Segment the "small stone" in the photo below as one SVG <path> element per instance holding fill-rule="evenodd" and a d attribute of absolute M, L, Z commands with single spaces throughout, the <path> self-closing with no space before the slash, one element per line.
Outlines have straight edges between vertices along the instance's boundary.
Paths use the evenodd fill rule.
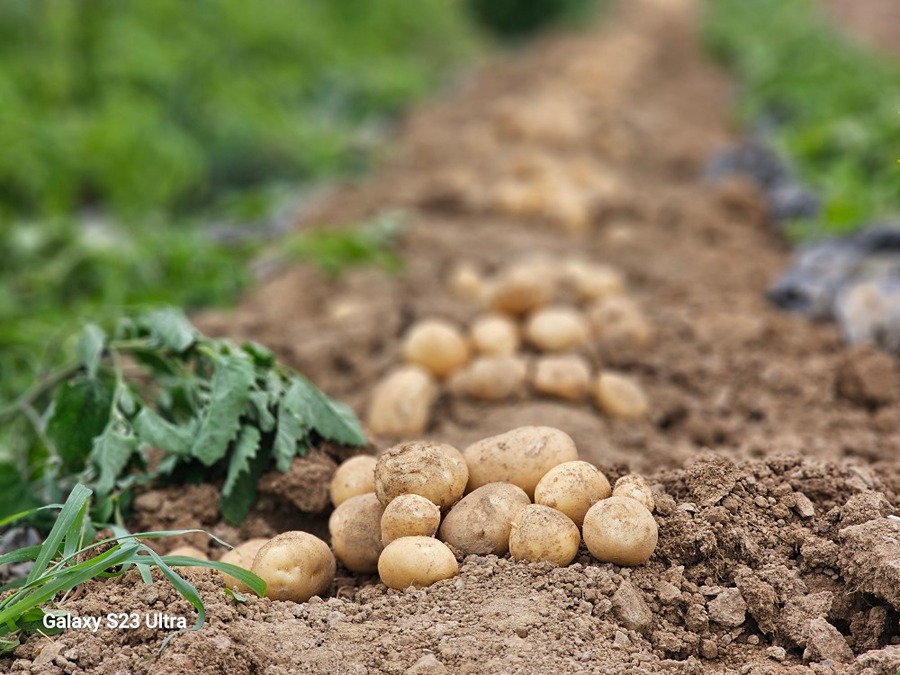
<path fill-rule="evenodd" d="M 425 654 L 412 666 L 405 671 L 406 675 L 446 675 L 447 671 L 446 667 L 432 654 Z"/>
<path fill-rule="evenodd" d="M 710 619 L 721 625 L 729 627 L 737 627 L 744 623 L 746 616 L 747 606 L 740 592 L 737 588 L 728 588 L 723 591 L 714 599 L 708 603 L 708 610 Z"/>
<path fill-rule="evenodd" d="M 611 598 L 613 610 L 616 616 L 626 628 L 640 632 L 644 632 L 652 625 L 654 618 L 640 594 L 630 581 L 623 580 L 618 589 Z"/>
<path fill-rule="evenodd" d="M 811 621 L 807 630 L 807 646 L 803 656 L 806 661 L 820 661 L 829 660 L 836 663 L 850 663 L 854 658 L 853 653 L 842 634 L 824 618 L 820 617 Z"/>
<path fill-rule="evenodd" d="M 785 661 L 786 655 L 786 649 L 780 646 L 774 645 L 766 648 L 766 654 L 771 658 L 779 662 Z"/>
<path fill-rule="evenodd" d="M 672 604 L 676 602 L 681 598 L 681 590 L 673 584 L 666 581 L 660 581 L 657 585 L 657 592 L 659 600 L 665 604 Z"/>
<path fill-rule="evenodd" d="M 718 647 L 714 639 L 702 639 L 700 646 L 700 652 L 703 657 L 707 659 L 716 659 L 718 656 Z"/>
<path fill-rule="evenodd" d="M 616 647 L 626 648 L 630 647 L 632 643 L 628 637 L 624 632 L 617 630 L 615 633 L 613 643 Z"/>
<path fill-rule="evenodd" d="M 798 492 L 794 494 L 795 499 L 794 510 L 803 518 L 812 518 L 815 514 L 815 509 L 813 504 L 809 498 L 801 492 Z"/>
<path fill-rule="evenodd" d="M 64 643 L 56 642 L 44 646 L 33 662 L 33 667 L 46 666 L 54 662 L 54 661 L 60 654 L 65 647 Z"/>

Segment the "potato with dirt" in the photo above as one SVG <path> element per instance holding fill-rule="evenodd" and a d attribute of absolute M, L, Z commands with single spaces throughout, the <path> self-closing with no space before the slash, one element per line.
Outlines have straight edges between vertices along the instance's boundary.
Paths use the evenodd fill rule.
<path fill-rule="evenodd" d="M 472 443 L 462 452 L 469 469 L 468 492 L 488 484 L 496 482 L 508 482 L 521 488 L 533 500 L 536 485 L 549 470 L 561 463 L 578 460 L 578 452 L 574 442 L 565 432 L 551 427 L 537 426 L 526 426 Z"/>
<path fill-rule="evenodd" d="M 407 363 L 422 367 L 438 378 L 444 378 L 465 365 L 469 360 L 469 347 L 460 330 L 449 322 L 439 319 L 427 319 L 414 324 L 405 337 L 402 347 L 403 357 Z"/>
<path fill-rule="evenodd" d="M 416 494 L 428 499 L 445 512 L 462 497 L 469 479 L 469 471 L 466 461 L 458 450 L 451 445 L 425 441 L 410 441 L 393 446 L 378 458 L 375 471 L 375 492 L 382 505 L 386 506 L 395 498 L 404 494 Z"/>
<path fill-rule="evenodd" d="M 648 561 L 656 548 L 658 537 L 658 526 L 650 511 L 638 501 L 629 497 L 613 496 L 593 504 L 585 516 L 583 526 L 584 541 L 591 554 L 600 561 L 627 566 L 636 566 Z"/>
<path fill-rule="evenodd" d="M 612 346 L 623 345 L 635 345 L 639 347 L 644 347 L 649 343 L 651 336 L 650 324 L 636 303 L 631 299 L 623 295 L 614 295 L 598 301 L 588 308 L 586 313 L 594 337 L 599 343 Z"/>
<path fill-rule="evenodd" d="M 363 494 L 374 492 L 374 471 L 376 463 L 376 458 L 369 455 L 359 455 L 345 460 L 336 470 L 329 485 L 330 497 L 333 505 L 337 507 L 349 498 Z"/>
<path fill-rule="evenodd" d="M 655 508 L 655 502 L 652 490 L 649 484 L 644 477 L 636 474 L 628 474 L 617 479 L 611 493 L 615 496 L 629 497 L 638 501 L 646 507 L 648 511 L 653 512 Z"/>
<path fill-rule="evenodd" d="M 467 368 L 455 374 L 449 383 L 449 389 L 453 395 L 488 401 L 499 401 L 515 397 L 524 393 L 528 372 L 528 361 L 521 356 L 482 356 L 473 360 Z"/>
<path fill-rule="evenodd" d="M 610 266 L 597 263 L 591 263 L 578 260 L 571 260 L 566 262 L 563 268 L 563 280 L 566 285 L 571 288 L 580 299 L 586 301 L 596 301 L 624 294 L 625 290 L 625 279 L 620 271 Z"/>
<path fill-rule="evenodd" d="M 220 562 L 229 563 L 250 571 L 258 551 L 265 545 L 270 540 L 266 538 L 253 538 L 236 546 L 225 553 L 220 557 Z M 242 582 L 224 572 L 219 572 L 223 579 L 227 588 L 243 593 L 251 592 L 251 589 Z"/>
<path fill-rule="evenodd" d="M 485 295 L 487 309 L 514 316 L 521 316 L 548 304 L 554 295 L 557 281 L 555 275 L 549 274 L 546 265 L 522 262 L 515 264 L 507 268 L 489 282 Z"/>
<path fill-rule="evenodd" d="M 368 428 L 373 434 L 394 437 L 417 436 L 424 432 L 430 421 L 432 407 L 438 395 L 438 387 L 429 372 L 418 366 L 408 365 L 397 369 L 390 373 L 376 385 L 372 393 L 367 412 L 366 420 Z"/>
<path fill-rule="evenodd" d="M 438 538 L 465 554 L 487 555 L 491 554 L 501 556 L 508 552 L 511 523 L 521 510 L 532 503 L 523 489 L 509 483 L 498 482 L 484 485 L 472 491 L 453 507 L 443 520 L 438 533 Z"/>
<path fill-rule="evenodd" d="M 470 328 L 470 339 L 476 351 L 484 356 L 512 356 L 519 350 L 520 344 L 519 328 L 515 322 L 507 317 L 499 314 L 485 314 L 476 318 Z"/>
<path fill-rule="evenodd" d="M 548 561 L 559 567 L 568 566 L 576 556 L 581 540 L 579 529 L 571 519 L 560 511 L 543 505 L 533 504 L 522 509 L 512 522 L 509 543 L 509 549 L 513 559 L 519 561 Z"/>
<path fill-rule="evenodd" d="M 541 479 L 535 488 L 534 503 L 554 508 L 569 517 L 581 529 L 585 514 L 594 503 L 611 495 L 610 483 L 604 474 L 591 463 L 579 460 L 560 464 L 549 470 Z"/>
<path fill-rule="evenodd" d="M 283 600 L 297 602 L 305 602 L 314 596 L 324 595 L 329 589 L 335 578 L 336 570 L 335 558 L 327 544 L 310 533 L 298 531 L 291 531 L 277 535 L 262 547 L 256 555 L 251 571 L 267 583 L 266 597 L 275 600 Z"/>
<path fill-rule="evenodd" d="M 382 542 L 384 546 L 399 538 L 409 536 L 434 536 L 438 529 L 441 519 L 440 508 L 428 499 L 416 494 L 403 494 L 393 499 L 385 508 L 381 521 Z"/>
<path fill-rule="evenodd" d="M 590 367 L 584 358 L 576 354 L 569 354 L 556 356 L 547 356 L 537 359 L 532 377 L 532 388 L 536 393 L 572 401 L 581 401 L 586 395 L 590 385 L 591 374 Z"/>
<path fill-rule="evenodd" d="M 376 571 L 378 559 L 383 547 L 381 537 L 381 523 L 384 507 L 373 492 L 350 498 L 335 509 L 329 519 L 329 530 L 335 555 L 348 570 L 360 573 L 372 573 Z"/>
<path fill-rule="evenodd" d="M 614 417 L 626 420 L 634 420 L 646 417 L 649 410 L 649 403 L 645 393 L 636 380 L 625 375 L 609 371 L 602 372 L 596 381 L 593 392 L 595 403 L 600 410 Z"/>
<path fill-rule="evenodd" d="M 554 306 L 538 310 L 530 316 L 525 326 L 525 336 L 529 343 L 539 350 L 545 352 L 559 352 L 572 350 L 587 343 L 589 338 L 589 327 L 584 315 L 578 310 L 572 307 L 562 306 Z"/>
<path fill-rule="evenodd" d="M 431 537 L 419 536 L 398 538 L 386 546 L 378 562 L 378 572 L 383 583 L 391 589 L 403 590 L 412 586 L 418 588 L 430 586 L 438 581 L 456 576 L 459 570 L 457 561 L 450 549 L 443 543 Z"/>

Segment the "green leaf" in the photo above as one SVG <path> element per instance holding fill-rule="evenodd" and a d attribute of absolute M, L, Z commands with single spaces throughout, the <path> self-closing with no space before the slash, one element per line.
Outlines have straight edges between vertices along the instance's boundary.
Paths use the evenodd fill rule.
<path fill-rule="evenodd" d="M 0 656 L 5 656 L 14 652 L 21 644 L 18 638 L 13 636 L 14 637 L 6 637 L 0 638 Z"/>
<path fill-rule="evenodd" d="M 85 326 L 80 334 L 77 349 L 79 359 L 86 369 L 89 378 L 94 379 L 97 373 L 106 342 L 106 334 L 100 327 L 95 324 L 91 323 Z"/>
<path fill-rule="evenodd" d="M 220 500 L 220 511 L 224 519 L 232 525 L 238 525 L 243 522 L 256 500 L 258 479 L 269 464 L 270 459 L 265 453 L 258 453 L 251 461 L 249 470 L 241 473 L 237 476 L 227 499 L 224 494 Z"/>
<path fill-rule="evenodd" d="M 109 387 L 101 380 L 79 377 L 72 381 L 61 384 L 57 389 L 53 405 L 53 412 L 48 422 L 47 434 L 55 446 L 63 462 L 63 472 L 74 473 L 83 468 L 92 448 L 94 438 L 103 432 L 109 419 L 112 394 Z"/>
<path fill-rule="evenodd" d="M 172 454 L 186 456 L 190 454 L 195 432 L 193 425 L 182 426 L 173 424 L 148 407 L 144 407 L 132 421 L 133 426 L 139 440 L 148 445 Z"/>
<path fill-rule="evenodd" d="M 138 439 L 108 426 L 103 434 L 95 440 L 91 461 L 98 469 L 98 476 L 95 487 L 99 495 L 108 495 L 115 486 L 117 480 L 125 469 L 138 446 Z"/>
<path fill-rule="evenodd" d="M 254 363 L 257 367 L 266 368 L 271 367 L 275 362 L 274 354 L 269 349 L 258 343 L 251 341 L 242 343 L 241 348 L 252 357 Z"/>
<path fill-rule="evenodd" d="M 178 353 L 186 351 L 194 342 L 197 336 L 197 331 L 180 309 L 172 308 L 166 308 L 147 313 L 142 317 L 144 325 L 148 328 L 153 336 L 160 340 L 162 345 Z"/>
<path fill-rule="evenodd" d="M 16 465 L 10 462 L 0 462 L 0 528 L 4 525 L 2 519 L 25 512 L 39 505 L 38 499 L 29 491 L 27 482 Z"/>
<path fill-rule="evenodd" d="M 64 539 L 80 532 L 89 503 L 92 491 L 81 484 L 77 484 L 72 490 L 64 505 L 54 525 L 43 544 L 32 568 L 27 577 L 27 581 L 30 583 L 43 574 L 49 564 L 50 560 L 58 554 Z"/>
<path fill-rule="evenodd" d="M 256 456 L 259 449 L 260 433 L 256 427 L 244 426 L 241 431 L 232 453 L 225 482 L 222 489 L 222 499 L 228 499 L 239 477 L 243 474 L 251 471 L 251 462 Z"/>
<path fill-rule="evenodd" d="M 312 417 L 312 410 L 309 404 L 310 400 L 308 389 L 299 379 L 295 379 L 284 394 L 281 400 L 278 410 L 278 425 L 275 439 L 273 445 L 273 454 L 275 458 L 277 468 L 283 472 L 287 472 L 298 450 L 298 444 L 303 444 L 306 440 L 311 427 Z"/>
<path fill-rule="evenodd" d="M 240 417 L 244 413 L 249 397 L 255 374 L 252 362 L 239 354 L 222 355 L 217 358 L 215 370 L 211 384 L 211 395 L 209 403 L 202 413 L 200 427 L 191 449 L 191 454 L 208 467 L 225 456 L 230 442 L 235 436 L 240 426 Z"/>
<path fill-rule="evenodd" d="M 257 390 L 250 393 L 250 404 L 255 412 L 259 427 L 262 432 L 268 433 L 275 429 L 276 423 L 275 417 L 269 409 L 269 396 L 267 392 Z"/>
<path fill-rule="evenodd" d="M 366 445 L 367 440 L 353 411 L 346 405 L 328 397 L 314 386 L 307 380 L 301 377 L 301 382 L 305 385 L 312 414 L 313 424 L 317 433 L 324 438 L 343 445 L 356 446 Z"/>

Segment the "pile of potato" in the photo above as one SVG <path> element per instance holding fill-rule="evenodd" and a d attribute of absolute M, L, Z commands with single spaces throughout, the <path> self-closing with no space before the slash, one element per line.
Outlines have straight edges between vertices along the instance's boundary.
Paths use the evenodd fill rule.
<path fill-rule="evenodd" d="M 486 279 L 470 264 L 456 269 L 449 283 L 458 295 L 480 302 L 483 311 L 463 329 L 442 319 L 426 319 L 413 324 L 402 341 L 402 357 L 405 363 L 389 372 L 373 391 L 365 419 L 372 434 L 404 438 L 423 434 L 430 421 L 432 408 L 440 393 L 486 401 L 502 401 L 528 392 L 575 402 L 591 398 L 600 410 L 617 418 L 636 419 L 647 415 L 649 403 L 639 383 L 625 374 L 593 368 L 591 355 L 595 345 L 647 346 L 651 335 L 649 323 L 636 303 L 627 295 L 624 275 L 610 266 L 576 260 L 540 259 L 515 263 Z"/>

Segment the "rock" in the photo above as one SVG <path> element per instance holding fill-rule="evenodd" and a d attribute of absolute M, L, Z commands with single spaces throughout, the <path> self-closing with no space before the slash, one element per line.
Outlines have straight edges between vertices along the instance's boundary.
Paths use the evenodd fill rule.
<path fill-rule="evenodd" d="M 771 658 L 779 662 L 784 661 L 787 655 L 787 653 L 784 647 L 774 645 L 766 648 L 766 654 Z"/>
<path fill-rule="evenodd" d="M 839 554 L 839 563 L 842 574 L 849 585 L 859 590 L 879 596 L 891 604 L 896 609 L 900 609 L 900 564 L 898 564 L 898 551 L 900 551 L 900 522 L 885 518 L 880 518 L 839 530 L 838 542 L 841 546 Z"/>
<path fill-rule="evenodd" d="M 772 586 L 761 578 L 754 572 L 748 568 L 740 568 L 735 576 L 735 583 L 747 605 L 751 614 L 763 632 L 770 635 L 775 632 L 780 611 L 778 595 Z"/>
<path fill-rule="evenodd" d="M 743 624 L 746 617 L 747 605 L 743 598 L 739 589 L 735 588 L 728 588 L 723 591 L 708 603 L 708 611 L 710 619 L 723 626 L 730 627 L 736 627 Z"/>
<path fill-rule="evenodd" d="M 412 666 L 405 671 L 406 675 L 444 675 L 448 672 L 445 666 L 432 654 L 425 654 Z"/>
<path fill-rule="evenodd" d="M 834 598 L 833 594 L 827 590 L 816 593 L 810 594 L 790 599 L 786 602 L 779 621 L 779 630 L 788 640 L 801 647 L 806 647 L 808 640 L 809 626 L 814 619 L 825 617 L 830 611 Z"/>
<path fill-rule="evenodd" d="M 838 663 L 848 663 L 853 661 L 854 655 L 842 634 L 824 618 L 820 617 L 811 621 L 808 627 L 807 638 L 807 646 L 804 652 L 804 660 L 811 661 L 823 661 L 827 660 Z"/>
<path fill-rule="evenodd" d="M 644 632 L 650 628 L 653 622 L 653 616 L 637 589 L 628 580 L 624 580 L 611 598 L 613 611 L 618 620 L 628 629 Z"/>
<path fill-rule="evenodd" d="M 803 518 L 812 518 L 815 514 L 815 509 L 813 504 L 807 496 L 801 492 L 794 493 L 794 504 L 793 509 Z"/>
<path fill-rule="evenodd" d="M 53 663 L 56 658 L 60 655 L 62 651 L 66 646 L 61 642 L 54 642 L 44 646 L 34 660 L 32 664 L 34 668 L 41 666 L 46 666 Z"/>

